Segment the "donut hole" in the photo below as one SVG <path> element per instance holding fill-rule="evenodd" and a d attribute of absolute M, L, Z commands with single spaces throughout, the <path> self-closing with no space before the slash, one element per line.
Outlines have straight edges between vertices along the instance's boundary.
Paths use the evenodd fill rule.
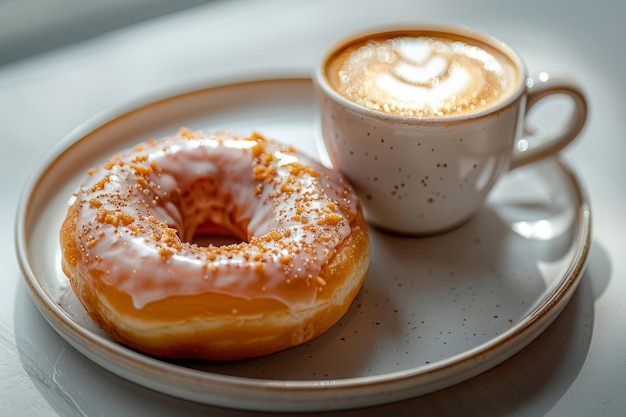
<path fill-rule="evenodd" d="M 249 242 L 246 235 L 242 232 L 238 230 L 234 230 L 227 228 L 220 224 L 217 224 L 211 221 L 206 221 L 197 228 L 190 239 L 190 243 L 192 243 L 202 247 L 215 246 L 223 246 L 232 244 L 245 243 Z"/>
<path fill-rule="evenodd" d="M 178 230 L 181 241 L 195 244 L 202 247 L 215 246 L 221 246 L 240 243 L 247 243 L 249 239 L 247 225 L 238 221 L 237 208 L 231 193 L 223 192 L 214 178 L 204 177 L 195 180 L 189 186 L 179 190 L 174 198 L 182 220 L 182 227 L 174 227 Z"/>
<path fill-rule="evenodd" d="M 207 234 L 209 235 L 202 234 L 194 236 L 191 242 L 196 245 L 201 247 L 218 246 L 226 246 L 228 245 L 242 243 L 242 241 L 233 236 L 215 235 Z"/>

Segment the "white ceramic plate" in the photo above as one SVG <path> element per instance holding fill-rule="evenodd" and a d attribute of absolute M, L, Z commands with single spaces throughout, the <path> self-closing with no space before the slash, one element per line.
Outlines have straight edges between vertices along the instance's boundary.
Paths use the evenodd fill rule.
<path fill-rule="evenodd" d="M 326 334 L 304 345 L 263 358 L 232 363 L 167 362 L 148 357 L 119 345 L 94 326 L 74 296 L 60 268 L 58 233 L 70 197 L 88 169 L 116 150 L 147 139 L 174 133 L 181 125 L 196 129 L 230 129 L 241 134 L 256 130 L 316 155 L 318 141 L 312 82 L 305 78 L 279 78 L 206 86 L 120 110 L 116 115 L 100 116 L 76 129 L 44 162 L 29 182 L 19 206 L 16 229 L 17 252 L 30 293 L 43 315 L 63 338 L 98 364 L 134 382 L 170 395 L 213 405 L 268 411 L 344 409 L 384 403 L 421 395 L 468 379 L 502 362 L 531 342 L 560 312 L 573 293 L 582 274 L 590 243 L 590 206 L 575 173 L 561 161 L 552 159 L 509 173 L 492 193 L 489 202 L 472 221 L 449 233 L 429 238 L 396 237 L 372 230 L 372 261 L 364 287 L 346 316 Z"/>

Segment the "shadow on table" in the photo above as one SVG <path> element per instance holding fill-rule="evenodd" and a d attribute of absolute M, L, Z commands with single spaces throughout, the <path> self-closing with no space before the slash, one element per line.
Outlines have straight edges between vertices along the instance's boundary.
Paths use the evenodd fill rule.
<path fill-rule="evenodd" d="M 392 404 L 360 410 L 324 413 L 329 416 L 378 416 L 387 412 L 398 417 L 418 414 L 425 416 L 431 415 L 500 416 L 512 414 L 543 415 L 557 403 L 576 378 L 586 358 L 592 335 L 594 319 L 594 302 L 606 288 L 611 274 L 611 265 L 606 252 L 600 245 L 594 243 L 589 254 L 588 266 L 574 295 L 560 316 L 532 343 L 504 363 L 474 378 L 449 388 L 417 398 Z M 175 414 L 187 416 L 207 415 L 233 417 L 260 415 L 247 411 L 223 409 L 189 402 L 160 394 L 132 383 L 105 370 L 85 357 L 68 344 L 50 327 L 31 301 L 25 287 L 22 283 L 18 287 L 15 306 L 15 324 L 16 343 L 22 364 L 45 399 L 61 416 L 137 416 L 147 411 L 151 416 L 170 416 Z"/>

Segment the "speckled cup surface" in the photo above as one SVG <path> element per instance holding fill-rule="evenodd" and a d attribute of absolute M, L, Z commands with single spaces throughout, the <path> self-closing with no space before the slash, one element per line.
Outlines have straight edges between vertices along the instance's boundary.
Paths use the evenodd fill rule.
<path fill-rule="evenodd" d="M 385 230 L 404 234 L 423 235 L 447 231 L 469 220 L 483 204 L 487 195 L 501 175 L 507 171 L 556 153 L 575 139 L 585 124 L 587 113 L 587 102 L 581 87 L 567 75 L 542 72 L 535 78 L 529 78 L 524 64 L 518 54 L 505 44 L 489 36 L 464 28 L 425 27 L 408 29 L 399 29 L 356 36 L 331 49 L 316 70 L 315 79 L 319 101 L 321 130 L 325 148 L 334 167 L 342 171 L 356 188 L 369 223 Z M 388 37 L 418 35 L 425 31 L 442 37 L 451 36 L 490 45 L 508 56 L 518 70 L 517 85 L 507 97 L 487 108 L 459 115 L 436 117 L 406 117 L 369 109 L 356 104 L 338 93 L 328 80 L 328 61 L 340 51 L 369 37 Z M 536 141 L 521 137 L 525 116 L 534 104 L 551 94 L 562 94 L 572 99 L 574 112 L 555 135 L 542 137 L 538 145 L 528 146 Z"/>

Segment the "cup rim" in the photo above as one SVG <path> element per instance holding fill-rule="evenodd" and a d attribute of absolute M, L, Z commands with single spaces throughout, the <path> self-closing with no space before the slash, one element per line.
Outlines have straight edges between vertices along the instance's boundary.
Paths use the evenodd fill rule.
<path fill-rule="evenodd" d="M 328 96 L 354 113 L 369 116 L 377 119 L 398 122 L 409 125 L 413 124 L 428 125 L 446 125 L 484 118 L 500 111 L 514 104 L 526 89 L 526 81 L 528 77 L 526 65 L 519 54 L 505 42 L 489 34 L 465 26 L 421 23 L 417 24 L 398 26 L 389 26 L 376 29 L 363 30 L 343 38 L 328 48 L 316 67 L 314 77 L 316 83 Z M 376 37 L 381 38 L 398 36 L 409 33 L 418 33 L 423 34 L 428 32 L 447 34 L 457 37 L 472 39 L 485 44 L 499 51 L 508 57 L 516 67 L 519 73 L 517 85 L 512 91 L 507 98 L 490 107 L 473 112 L 444 117 L 428 116 L 415 117 L 393 114 L 367 108 L 353 102 L 339 93 L 331 86 L 326 74 L 326 66 L 330 59 L 342 50 L 352 45 L 357 44 L 368 38 Z"/>

